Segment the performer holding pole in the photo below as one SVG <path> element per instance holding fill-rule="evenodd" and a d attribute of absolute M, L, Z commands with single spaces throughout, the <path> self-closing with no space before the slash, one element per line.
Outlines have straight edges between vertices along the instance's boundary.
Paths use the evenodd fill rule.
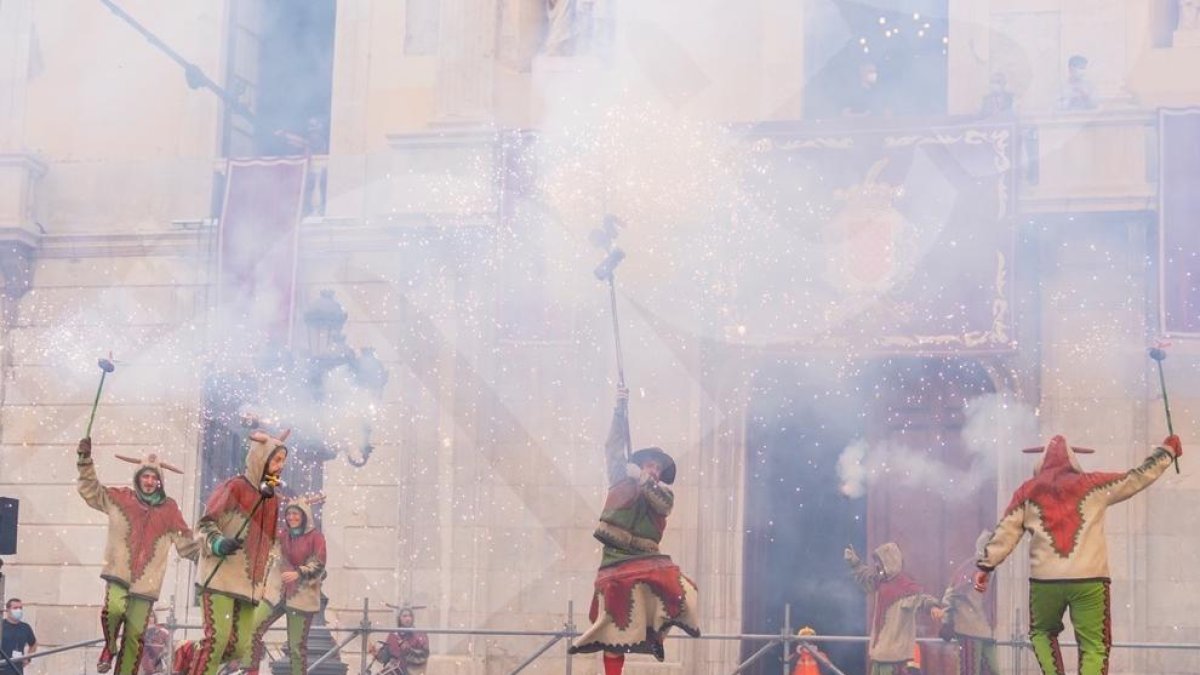
<path fill-rule="evenodd" d="M 140 460 L 116 454 L 117 459 L 138 465 L 132 480 L 133 487 L 106 487 L 98 480 L 92 457 L 91 438 L 83 438 L 77 445 L 78 491 L 88 506 L 105 514 L 108 521 L 104 561 L 101 576 L 107 583 L 101 621 L 105 643 L 95 670 L 100 673 L 108 672 L 115 655 L 118 675 L 135 675 L 141 659 L 142 638 L 165 575 L 170 548 L 174 546 L 181 557 L 195 561 L 199 549 L 177 503 L 165 494 L 162 471 L 183 472 L 151 454 Z"/>
<path fill-rule="evenodd" d="M 592 272 L 597 279 L 606 282 L 609 292 L 614 339 L 617 370 L 617 385 L 619 389 L 626 389 L 626 384 L 622 345 L 620 335 L 617 299 L 615 288 L 615 270 L 627 255 L 614 243 L 618 235 L 618 227 L 623 225 L 617 217 L 610 214 L 605 216 L 602 227 L 594 230 L 589 234 L 592 243 L 606 252 L 605 257 Z M 625 417 L 626 427 L 625 431 L 626 437 L 625 455 L 627 459 L 632 450 L 632 444 L 630 430 L 628 426 L 628 409 L 626 400 Z"/>
<path fill-rule="evenodd" d="M 1166 359 L 1167 355 L 1165 351 L 1162 347 L 1167 346 L 1161 342 L 1159 347 L 1151 348 L 1148 352 L 1149 357 L 1156 362 L 1161 392 L 1164 405 L 1165 415 L 1169 436 L 1173 436 L 1174 432 L 1162 362 Z M 1173 461 L 1175 472 L 1180 474 L 1180 469 L 1177 455 Z"/>
<path fill-rule="evenodd" d="M 250 434 L 244 474 L 229 478 L 215 489 L 197 526 L 197 536 L 201 543 L 200 573 L 206 581 L 198 586 L 203 616 L 204 634 L 191 665 L 190 675 L 216 675 L 223 663 L 231 660 L 246 661 L 250 655 L 253 638 L 255 607 L 265 593 L 269 561 L 278 556 L 277 529 L 279 498 L 275 492 L 288 453 L 285 444 L 287 430 L 276 439 L 259 429 Z"/>
<path fill-rule="evenodd" d="M 611 244 L 616 235 L 616 218 L 608 217 L 603 230 L 593 234 L 593 240 L 606 244 L 607 256 L 595 271 L 595 277 L 608 282 L 612 305 L 618 365 L 617 397 L 605 450 L 608 493 L 594 537 L 604 545 L 589 614 L 592 625 L 571 647 L 570 654 L 602 651 L 605 675 L 619 675 L 623 670 L 626 652 L 652 654 L 659 662 L 664 659 L 663 639 L 672 626 L 677 626 L 693 637 L 700 636 L 697 618 L 698 591 L 694 583 L 658 548 L 675 499 L 669 486 L 675 481 L 676 467 L 672 458 L 660 448 L 650 447 L 631 453 L 628 400 L 617 318 L 614 273 L 625 254 Z"/>
<path fill-rule="evenodd" d="M 111 352 L 108 358 L 102 358 L 98 360 L 98 365 L 102 371 L 102 373 L 91 410 L 87 427 L 84 436 L 86 438 L 90 438 L 96 412 L 107 374 L 114 372 L 115 366 L 111 359 Z"/>
<path fill-rule="evenodd" d="M 1108 660 L 1112 642 L 1110 581 L 1104 524 L 1107 508 L 1132 497 L 1158 479 L 1183 451 L 1179 436 L 1169 435 L 1140 465 L 1124 473 L 1082 472 L 1075 454 L 1093 452 L 1085 448 L 1072 448 L 1061 435 L 1055 435 L 1044 448 L 1028 448 L 1025 453 L 1045 453 L 1035 468 L 1033 477 L 1018 487 L 978 560 L 974 586 L 979 593 L 987 590 L 990 573 L 1007 558 L 1027 531 L 1030 535 L 1030 640 L 1040 667 L 1044 675 L 1066 675 L 1058 637 L 1064 628 L 1063 615 L 1069 609 L 1080 651 L 1079 675 L 1102 675 L 1108 672 Z"/>

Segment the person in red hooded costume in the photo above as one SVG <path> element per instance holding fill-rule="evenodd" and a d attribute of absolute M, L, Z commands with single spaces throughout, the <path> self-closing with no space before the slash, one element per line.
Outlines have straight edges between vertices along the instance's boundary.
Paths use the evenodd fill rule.
<path fill-rule="evenodd" d="M 1110 580 L 1104 526 L 1106 509 L 1137 494 L 1159 478 L 1182 452 L 1180 438 L 1169 435 L 1139 466 L 1124 472 L 1082 472 L 1075 453 L 1092 451 L 1082 448 L 1072 448 L 1060 434 L 1050 439 L 1032 477 L 1018 488 L 978 560 L 975 587 L 980 592 L 986 591 L 990 574 L 1014 549 L 1026 531 L 1031 534 L 1030 639 L 1041 670 L 1045 675 L 1066 675 L 1058 638 L 1063 628 L 1063 614 L 1069 609 L 1080 651 L 1079 675 L 1103 675 L 1108 672 L 1108 657 L 1112 641 L 1110 615 Z"/>
<path fill-rule="evenodd" d="M 915 658 L 919 658 L 919 648 L 916 641 L 918 617 L 940 606 L 937 598 L 925 593 L 917 582 L 903 570 L 903 557 L 899 546 L 893 542 L 888 542 L 876 548 L 872 555 L 873 565 L 863 562 L 852 547 L 846 547 L 844 557 L 860 587 L 872 596 L 871 609 L 872 615 L 868 655 L 870 663 L 867 675 L 908 675 Z"/>

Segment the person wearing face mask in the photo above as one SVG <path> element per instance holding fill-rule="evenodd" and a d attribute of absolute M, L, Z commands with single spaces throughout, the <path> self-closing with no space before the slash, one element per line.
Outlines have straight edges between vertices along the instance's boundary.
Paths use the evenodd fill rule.
<path fill-rule="evenodd" d="M 198 548 L 176 502 L 165 494 L 162 471 L 183 472 L 151 453 L 140 460 L 119 455 L 115 458 L 137 465 L 131 487 L 106 487 L 98 479 L 92 457 L 91 438 L 83 438 L 77 445 L 78 490 L 87 505 L 105 514 L 108 522 L 104 562 L 100 577 L 106 581 L 105 599 L 100 616 L 105 643 L 96 666 L 97 672 L 105 674 L 111 667 L 115 655 L 118 675 L 133 675 L 137 672 L 143 648 L 143 637 L 154 603 L 158 598 L 166 571 L 170 548 L 174 546 L 181 557 L 196 560 Z"/>
<path fill-rule="evenodd" d="M 264 599 L 258 603 L 255 613 L 255 629 L 253 649 L 246 675 L 258 675 L 258 665 L 266 652 L 262 637 L 273 623 L 286 614 L 290 675 L 302 675 L 307 672 L 307 639 L 314 615 L 320 611 L 322 581 L 326 575 L 326 539 L 316 527 L 312 507 L 325 499 L 321 495 L 297 498 L 287 504 L 284 514 L 284 524 L 278 536 L 280 541 L 280 554 L 276 559 Z"/>
<path fill-rule="evenodd" d="M 605 675 L 622 674 L 626 653 L 652 654 L 659 662 L 664 660 L 663 638 L 672 626 L 677 626 L 692 637 L 698 637 L 698 591 L 695 584 L 658 548 L 674 501 L 670 486 L 675 480 L 676 468 L 673 459 L 659 447 L 644 448 L 627 457 L 629 431 L 627 415 L 628 390 L 618 389 L 617 402 L 605 447 L 608 483 L 607 496 L 594 537 L 603 544 L 602 560 L 595 582 L 589 618 L 593 623 L 570 649 L 571 654 L 602 651 Z"/>
<path fill-rule="evenodd" d="M 280 500 L 275 491 L 288 454 L 284 441 L 288 435 L 286 431 L 276 439 L 260 429 L 250 433 L 244 473 L 228 479 L 214 489 L 196 528 L 201 550 L 198 585 L 205 635 L 196 648 L 190 675 L 216 675 L 224 662 L 247 662 L 252 648 L 256 605 L 264 598 L 272 557 L 278 558 L 277 526 Z"/>
<path fill-rule="evenodd" d="M 872 556 L 874 565 L 868 565 L 861 560 L 853 547 L 846 547 L 843 557 L 850 566 L 855 579 L 862 588 L 872 595 L 871 610 L 872 614 L 868 654 L 870 661 L 869 675 L 906 675 L 917 648 L 916 637 L 918 616 L 941 606 L 938 599 L 923 592 L 919 584 L 903 571 L 902 552 L 896 543 L 888 542 L 876 548 Z"/>
<path fill-rule="evenodd" d="M 13 659 L 33 654 L 37 647 L 37 640 L 31 626 L 23 621 L 24 615 L 22 601 L 18 598 L 10 598 L 5 605 L 5 613 L 2 640 L 0 644 L 0 651 L 6 658 Z M 0 675 L 21 675 L 24 671 L 26 661 L 13 662 L 16 672 L 10 668 L 7 663 L 0 658 Z"/>

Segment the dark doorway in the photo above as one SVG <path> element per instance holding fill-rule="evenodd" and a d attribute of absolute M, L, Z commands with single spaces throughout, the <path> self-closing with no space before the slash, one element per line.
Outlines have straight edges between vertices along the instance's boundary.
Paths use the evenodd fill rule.
<path fill-rule="evenodd" d="M 808 118 L 839 117 L 855 95 L 854 90 L 859 82 L 859 67 L 868 62 L 875 66 L 878 76 L 876 89 L 880 108 L 896 116 L 940 116 L 946 112 L 949 26 L 947 0 L 816 0 L 808 5 L 806 20 L 806 82 L 805 113 Z"/>
<path fill-rule="evenodd" d="M 994 470 L 987 459 L 968 450 L 963 433 L 967 420 L 966 403 L 995 391 L 988 373 L 975 360 L 942 358 L 890 358 L 871 363 L 864 374 L 875 392 L 868 412 L 866 434 L 872 448 L 889 448 L 891 469 L 898 478 L 873 482 L 868 489 L 868 538 L 871 549 L 889 541 L 897 543 L 903 552 L 905 569 L 929 593 L 939 598 L 957 569 L 972 552 L 978 534 L 995 523 L 996 486 Z M 922 646 L 925 675 L 951 675 L 953 668 L 952 649 L 935 643 Z M 932 620 L 923 619 L 918 631 L 923 638 L 936 636 Z"/>
<path fill-rule="evenodd" d="M 827 384 L 829 380 L 811 366 L 779 363 L 761 371 L 754 381 L 747 422 L 746 527 L 744 550 L 744 586 L 743 629 L 746 633 L 778 634 L 783 626 L 785 606 L 790 604 L 792 631 L 806 625 L 825 635 L 864 635 L 866 630 L 865 598 L 848 574 L 842 553 L 849 544 L 862 551 L 867 541 L 866 499 L 851 500 L 840 492 L 837 470 L 838 457 L 863 429 L 865 405 L 853 388 Z M 865 665 L 865 649 L 857 644 L 830 644 L 825 650 L 834 662 L 848 673 L 862 673 Z M 762 675 L 781 672 L 782 649 L 776 648 L 747 672 Z M 745 644 L 743 659 L 760 648 L 762 644 Z"/>
<path fill-rule="evenodd" d="M 746 633 L 777 634 L 782 629 L 785 605 L 791 605 L 791 630 L 808 624 L 820 635 L 867 635 L 867 597 L 852 581 L 841 553 L 852 544 L 866 560 L 878 545 L 894 540 L 905 554 L 905 568 L 931 595 L 940 596 L 956 567 L 969 556 L 979 532 L 995 523 L 995 471 L 965 447 L 966 403 L 995 391 L 990 377 L 978 363 L 970 359 L 888 357 L 835 373 L 814 364 L 775 364 L 761 370 L 754 379 L 748 413 L 743 628 Z M 838 458 L 852 445 L 864 445 L 885 455 L 889 468 L 864 482 L 862 493 L 846 487 L 838 469 Z M 828 645 L 827 654 L 846 673 L 865 673 L 865 646 L 860 644 Z M 951 674 L 950 651 L 933 646 L 923 648 L 925 675 Z M 782 649 L 775 649 L 748 672 L 763 675 L 781 672 Z M 922 624 L 922 636 L 936 635 L 931 621 Z M 743 659 L 762 646 L 747 644 L 743 649 Z"/>

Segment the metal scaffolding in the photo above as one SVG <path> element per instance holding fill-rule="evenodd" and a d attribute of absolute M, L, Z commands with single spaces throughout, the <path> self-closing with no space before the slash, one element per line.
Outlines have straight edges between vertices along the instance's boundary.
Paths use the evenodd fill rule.
<path fill-rule="evenodd" d="M 355 628 L 326 628 L 332 633 L 347 633 L 344 637 L 310 663 L 307 672 L 311 673 L 324 662 L 340 653 L 344 648 L 358 639 L 363 656 L 358 675 L 368 675 L 373 663 L 366 658 L 371 636 L 376 634 L 415 633 L 442 635 L 545 638 L 544 642 L 508 674 L 518 675 L 564 640 L 565 674 L 571 675 L 573 658 L 568 649 L 580 634 L 574 621 L 574 602 L 568 603 L 565 621 L 561 629 L 543 631 L 486 629 L 377 627 L 371 623 L 369 599 L 363 598 L 361 622 Z M 730 675 L 739 675 L 757 662 L 774 647 L 782 645 L 785 656 L 781 663 L 783 675 L 788 675 L 800 649 L 810 653 L 831 675 L 847 675 L 815 647 L 820 643 L 867 643 L 868 636 L 797 635 L 792 632 L 790 605 L 785 607 L 783 626 L 779 634 L 707 634 L 694 638 L 680 634 L 668 635 L 667 639 L 689 639 L 764 643 L 732 671 Z M 1113 642 L 1113 649 L 1200 651 L 1199 643 Z M 29 662 L 60 653 L 93 646 L 103 642 L 102 637 L 59 646 L 14 658 L 13 662 Z M 203 629 L 200 625 L 183 624 L 176 622 L 173 598 L 167 618 L 162 625 L 168 632 L 167 668 L 171 672 L 176 630 Z M 996 647 L 1009 647 L 1014 655 L 1014 675 L 1022 674 L 1021 655 L 1032 646 L 1028 640 L 995 640 Z M 942 643 L 941 638 L 918 638 L 921 643 Z M 1061 642 L 1062 647 L 1077 647 L 1077 643 Z M 283 631 L 287 629 L 279 626 L 271 631 Z"/>

